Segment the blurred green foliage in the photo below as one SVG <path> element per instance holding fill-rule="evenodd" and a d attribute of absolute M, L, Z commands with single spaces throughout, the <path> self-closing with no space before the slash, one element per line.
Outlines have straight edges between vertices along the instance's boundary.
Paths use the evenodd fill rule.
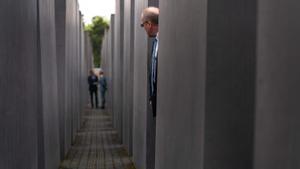
<path fill-rule="evenodd" d="M 95 16 L 92 20 L 92 23 L 85 26 L 85 31 L 87 31 L 88 32 L 91 39 L 92 46 L 94 58 L 94 66 L 96 67 L 100 67 L 101 61 L 101 50 L 102 42 L 105 31 L 105 30 L 109 29 L 109 25 L 107 21 L 103 18 L 99 16 Z"/>

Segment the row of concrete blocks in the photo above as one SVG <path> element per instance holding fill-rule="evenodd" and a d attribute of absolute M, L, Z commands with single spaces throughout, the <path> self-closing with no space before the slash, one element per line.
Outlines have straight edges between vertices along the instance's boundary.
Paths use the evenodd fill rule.
<path fill-rule="evenodd" d="M 0 24 L 0 75 L 1 73 L 0 91 L 0 169 L 57 169 L 61 159 L 63 159 L 74 140 L 76 132 L 80 125 L 80 113 L 87 103 L 88 99 L 87 92 L 88 88 L 86 79 L 89 70 L 92 66 L 92 54 L 89 40 L 83 29 L 83 25 L 77 1 L 71 0 L 11 0 L 0 2 L 0 18 L 3 24 Z"/>
<path fill-rule="evenodd" d="M 154 1 L 142 0 L 117 0 L 116 14 L 112 17 L 110 30 L 107 32 L 103 50 L 103 67 L 109 79 L 110 88 L 109 93 L 110 108 L 113 112 L 114 124 L 120 134 L 120 140 L 132 156 L 137 169 L 276 169 L 298 169 L 300 165 L 300 137 L 299 133 L 300 127 L 300 77 L 300 57 L 300 24 L 299 20 L 300 12 L 300 1 L 288 0 L 231 0 L 227 1 L 187 0 L 164 0 L 159 2 L 160 13 L 158 75 L 158 99 L 156 123 L 156 132 L 152 130 L 155 123 L 148 110 L 147 93 L 147 68 L 150 48 L 143 29 L 139 27 L 141 10 L 147 6 L 158 5 Z M 156 137 L 155 144 L 152 139 Z"/>

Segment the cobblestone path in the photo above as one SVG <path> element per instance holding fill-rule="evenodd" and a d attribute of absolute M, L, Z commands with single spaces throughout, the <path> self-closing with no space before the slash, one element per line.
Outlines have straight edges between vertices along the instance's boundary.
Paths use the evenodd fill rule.
<path fill-rule="evenodd" d="M 130 157 L 128 157 L 126 150 L 117 141 L 117 134 L 116 130 L 112 126 L 112 121 L 110 115 L 104 111 L 87 109 L 84 113 L 82 119 L 83 117 L 82 127 L 77 134 L 74 144 L 69 151 L 64 161 L 60 164 L 60 169 L 135 169 Z"/>

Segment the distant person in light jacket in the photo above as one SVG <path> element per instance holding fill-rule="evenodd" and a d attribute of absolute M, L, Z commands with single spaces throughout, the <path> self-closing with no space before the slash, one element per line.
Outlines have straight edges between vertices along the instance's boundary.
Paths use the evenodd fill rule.
<path fill-rule="evenodd" d="M 97 88 L 98 82 L 98 78 L 95 74 L 93 70 L 90 70 L 90 75 L 88 77 L 88 82 L 89 86 L 90 98 L 91 106 L 93 109 L 95 105 L 96 107 L 97 109 L 98 107 L 98 91 L 97 93 L 98 89 L 97 91 L 98 86 Z M 95 104 L 94 103 L 94 99 L 92 98 L 95 98 Z"/>
<path fill-rule="evenodd" d="M 104 72 L 101 70 L 99 74 L 100 74 L 99 78 L 100 90 L 101 102 L 102 100 L 101 105 L 101 109 L 104 109 L 105 107 L 106 100 L 105 98 L 105 94 L 107 90 L 107 83 L 105 75 L 104 77 Z"/>
<path fill-rule="evenodd" d="M 158 37 L 159 13 L 159 9 L 155 7 L 148 7 L 143 10 L 141 17 L 141 27 L 143 27 L 145 31 L 149 38 L 152 38 L 153 40 L 151 51 L 151 61 L 149 67 L 150 68 L 149 73 L 149 79 L 150 95 L 149 102 L 152 108 L 153 116 L 154 117 L 156 117 L 156 113 L 157 93 L 157 76 L 158 56 Z"/>

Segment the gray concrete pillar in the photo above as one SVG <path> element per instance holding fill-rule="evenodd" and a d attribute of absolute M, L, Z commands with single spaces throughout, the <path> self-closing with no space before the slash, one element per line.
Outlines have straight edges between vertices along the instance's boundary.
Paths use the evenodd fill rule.
<path fill-rule="evenodd" d="M 40 93 L 39 83 L 41 77 L 36 73 L 40 71 L 39 57 L 37 42 L 38 36 L 37 32 L 38 28 L 38 24 L 37 17 L 38 13 L 37 8 L 37 2 L 32 0 L 26 0 L 16 1 L 0 1 L 0 17 L 2 21 L 6 21 L 6 24 L 0 24 L 0 70 L 1 79 L 0 84 L 1 95 L 0 96 L 0 133 L 1 137 L 0 142 L 0 168 L 9 168 L 13 169 L 22 168 L 27 168 L 38 169 L 38 133 L 37 124 L 40 102 L 39 104 L 40 95 L 37 94 L 37 89 Z M 19 161 L 16 163 L 16 158 Z"/>
<path fill-rule="evenodd" d="M 108 39 L 108 30 L 105 30 L 102 42 L 101 51 L 101 64 L 100 66 L 102 70 L 106 70 L 107 68 L 107 58 L 108 52 L 107 54 L 108 41 L 107 43 Z"/>
<path fill-rule="evenodd" d="M 86 53 L 90 51 L 90 44 L 86 44 L 85 38 L 80 36 L 88 36 L 83 34 L 83 30 L 79 11 L 77 1 L 65 0 L 56 1 L 56 43 L 57 52 L 58 96 L 60 120 L 60 136 L 61 156 L 64 157 L 71 145 L 80 124 L 80 112 L 83 108 L 79 105 L 83 105 L 87 103 L 87 79 L 88 69 L 91 68 L 91 58 L 93 56 Z M 84 97 L 81 97 L 80 90 L 84 92 Z M 83 47 L 87 49 L 81 51 Z M 79 87 L 81 83 L 83 87 Z M 86 54 L 83 56 L 84 51 Z"/>
<path fill-rule="evenodd" d="M 156 158 L 155 169 L 188 169 L 203 168 L 203 157 L 205 105 L 206 60 L 206 39 L 207 17 L 207 2 L 204 0 L 191 0 L 187 2 L 183 0 L 172 1 L 168 0 L 164 1 L 160 1 L 159 40 L 158 69 L 158 81 L 156 129 Z M 178 21 L 184 21 L 183 24 L 178 25 Z"/>
<path fill-rule="evenodd" d="M 107 82 L 109 77 L 108 74 L 109 74 L 108 69 L 109 64 L 108 61 L 109 57 L 108 48 L 109 34 L 108 36 L 109 31 L 107 30 L 105 30 L 104 35 L 102 42 L 101 51 L 101 64 L 100 66 L 103 71 L 104 71 Z M 102 101 L 100 96 L 100 104 L 102 107 Z M 108 107 L 106 102 L 106 110 L 108 110 Z M 106 93 L 106 100 L 107 98 L 107 91 Z"/>
<path fill-rule="evenodd" d="M 84 59 L 86 63 L 86 69 L 84 71 L 82 79 L 83 79 L 83 83 L 85 86 L 84 90 L 83 90 L 87 95 L 87 99 L 86 99 L 89 104 L 90 100 L 90 96 L 88 90 L 89 88 L 87 78 L 89 74 L 89 71 L 94 67 L 93 60 L 93 52 L 91 42 L 91 40 L 88 34 L 88 32 L 84 32 L 85 36 L 84 42 L 85 44 L 85 48 Z M 87 105 L 88 104 L 84 105 L 87 106 Z"/>
<path fill-rule="evenodd" d="M 134 40 L 134 77 L 133 86 L 134 84 L 133 91 L 134 95 L 133 96 L 133 152 L 133 160 L 137 168 L 146 169 L 146 134 L 147 126 L 146 128 L 147 120 L 147 106 L 148 102 L 147 95 L 147 82 L 148 78 L 147 73 L 147 37 L 144 31 L 140 26 L 140 18 L 142 10 L 148 5 L 147 0 L 140 0 L 135 2 L 135 11 L 134 20 L 135 22 L 134 27 L 135 31 Z"/>
<path fill-rule="evenodd" d="M 85 73 L 86 73 L 87 76 L 89 72 L 89 71 L 93 66 L 93 58 L 92 47 L 90 38 L 88 34 L 88 32 L 84 32 L 84 35 L 85 39 L 84 37 L 85 49 L 84 58 L 86 63 L 87 69 Z M 88 86 L 87 77 L 86 79 L 85 77 L 85 81 L 87 85 L 88 88 Z M 86 89 L 88 89 L 87 87 Z"/>
<path fill-rule="evenodd" d="M 160 33 L 158 69 L 158 96 L 156 154 L 156 169 L 203 168 L 208 169 L 219 168 L 226 169 L 251 168 L 253 155 L 254 93 L 254 84 L 256 21 L 256 5 L 255 1 L 246 0 L 242 1 L 220 1 L 190 0 L 188 4 L 185 0 L 167 1 L 160 2 Z M 178 25 L 178 20 L 184 20 L 184 25 Z"/>
<path fill-rule="evenodd" d="M 114 82 L 113 86 L 114 90 L 114 123 L 117 130 L 118 131 L 119 141 L 122 142 L 123 135 L 123 81 L 123 60 L 124 62 L 123 56 L 124 58 L 123 52 L 124 30 L 124 1 L 122 0 L 116 0 L 116 4 L 115 23 L 115 38 L 114 43 L 115 49 L 114 56 Z"/>
<path fill-rule="evenodd" d="M 89 98 L 89 93 L 87 92 L 88 86 L 87 79 L 89 67 L 86 59 L 88 56 L 85 55 L 86 50 L 85 37 L 84 27 L 83 16 L 84 15 L 80 14 L 80 42 L 80 58 L 79 63 L 80 71 L 79 69 L 80 93 L 80 97 L 79 95 L 80 101 L 80 113 L 83 112 L 83 111 L 87 105 Z M 81 127 L 81 125 L 83 121 L 81 117 L 79 117 L 80 121 L 79 123 Z"/>
<path fill-rule="evenodd" d="M 60 158 L 59 153 L 59 119 L 58 108 L 57 77 L 56 44 L 55 17 L 55 2 L 51 0 L 43 1 L 39 0 L 38 3 L 39 21 L 39 32 L 38 40 L 39 52 L 40 58 L 38 61 L 41 67 L 38 73 L 41 77 L 39 85 L 42 89 L 40 94 L 40 103 L 42 103 L 41 107 L 42 117 L 38 119 L 38 123 L 39 149 L 40 154 L 38 158 L 39 164 L 39 168 L 52 169 L 58 167 Z"/>
<path fill-rule="evenodd" d="M 108 64 L 106 68 L 106 72 L 108 87 L 109 88 L 107 92 L 107 106 L 108 112 L 110 112 L 112 116 L 112 119 L 115 119 L 114 116 L 113 98 L 114 94 L 114 87 L 113 89 L 114 84 L 113 79 L 114 61 L 114 53 L 115 47 L 114 49 L 115 27 L 115 16 L 116 15 L 112 14 L 110 20 L 110 26 L 108 36 L 108 49 L 107 62 Z M 114 126 L 116 125 L 114 124 L 113 124 Z"/>
<path fill-rule="evenodd" d="M 107 43 L 108 39 L 108 32 L 109 31 L 105 30 L 104 35 L 102 40 L 101 51 L 101 55 L 100 53 L 101 59 L 101 63 L 100 67 L 103 71 L 106 70 L 108 65 L 107 66 L 108 62 L 107 64 L 107 58 L 108 52 L 107 54 L 108 41 Z"/>
<path fill-rule="evenodd" d="M 112 62 L 112 34 L 113 26 L 112 21 L 113 23 L 112 19 L 110 23 L 110 27 L 107 31 L 106 29 L 104 37 L 102 44 L 101 64 L 101 68 L 104 72 L 107 81 L 107 85 L 108 89 L 106 92 L 105 97 L 106 101 L 105 106 L 106 112 L 110 113 L 113 117 L 112 104 Z"/>
<path fill-rule="evenodd" d="M 1 92 L 0 101 L 0 133 L 1 137 L 0 142 L 0 168 L 8 168 L 12 169 L 25 168 L 37 169 L 42 168 L 50 169 L 58 167 L 59 161 L 59 142 L 57 92 L 57 79 L 55 49 L 55 24 L 54 3 L 51 1 L 38 1 L 26 0 L 20 1 L 14 0 L 0 2 L 0 19 L 6 22 L 0 26 L 1 37 L 0 44 L 1 57 L 0 58 L 0 73 L 1 77 L 0 88 Z"/>
<path fill-rule="evenodd" d="M 66 3 L 66 38 L 65 42 L 66 52 L 66 75 L 65 79 L 66 87 L 66 94 L 65 99 L 66 107 L 66 117 L 65 115 L 66 127 L 66 146 L 70 146 L 75 137 L 77 129 L 77 119 L 76 121 L 78 111 L 75 104 L 76 104 L 77 87 L 76 85 L 78 82 L 76 78 L 76 61 L 78 57 L 78 26 L 79 28 L 78 19 L 78 10 L 77 1 L 67 0 Z"/>
<path fill-rule="evenodd" d="M 74 81 L 73 86 L 74 84 L 74 88 L 73 95 L 74 93 L 73 100 L 73 105 L 74 111 L 73 127 L 74 135 L 76 135 L 79 128 L 79 118 L 80 112 L 79 114 L 80 109 L 80 105 L 79 100 L 80 102 L 79 93 L 80 90 L 79 85 L 79 73 L 80 67 L 79 63 L 80 53 L 80 26 L 81 28 L 80 21 L 80 17 L 79 6 L 78 1 L 76 1 L 75 6 L 75 19 L 76 37 L 75 45 L 76 45 L 75 51 L 75 55 L 73 59 L 74 63 L 73 74 L 74 72 Z"/>
<path fill-rule="evenodd" d="M 81 26 L 81 19 L 80 17 L 79 4 L 77 0 L 76 5 L 76 12 L 75 10 L 76 18 L 76 41 L 76 56 L 74 60 L 74 72 L 75 76 L 74 81 L 74 100 L 73 107 L 75 108 L 74 113 L 75 111 L 74 122 L 74 130 L 76 136 L 78 130 L 80 127 L 80 110 L 80 87 L 80 61 L 79 63 L 80 57 L 80 48 L 81 48 L 80 44 Z"/>
<path fill-rule="evenodd" d="M 157 7 L 159 6 L 159 0 L 148 0 L 148 6 L 152 6 Z"/>
<path fill-rule="evenodd" d="M 224 2 L 224 1 L 208 1 L 207 32 L 207 51 L 205 108 L 204 163 L 204 168 L 215 168 L 232 169 L 236 168 L 251 169 L 253 161 L 254 109 L 255 76 L 256 34 L 256 1 L 248 0 L 237 1 L 233 0 Z"/>
<path fill-rule="evenodd" d="M 112 20 L 110 20 L 109 27 L 109 29 L 105 31 L 104 37 L 102 42 L 101 51 L 101 68 L 104 72 L 107 81 L 107 85 L 108 89 L 105 95 L 106 102 L 105 107 L 107 108 L 105 108 L 107 112 L 113 114 L 112 111 L 112 95 L 111 97 L 112 91 L 112 83 L 111 85 L 112 79 L 111 81 L 112 75 L 112 53 L 112 44 L 111 36 L 112 30 L 115 30 L 112 27 Z"/>
<path fill-rule="evenodd" d="M 132 121 L 133 115 L 133 74 L 134 54 L 133 50 L 134 44 L 134 23 L 135 25 L 134 18 L 134 0 L 125 0 L 124 5 L 124 20 L 126 21 L 124 24 L 124 52 L 123 83 L 124 81 L 123 88 L 123 123 L 123 143 L 125 146 L 127 150 L 130 155 L 132 154 L 132 133 L 133 119 Z"/>
<path fill-rule="evenodd" d="M 299 78 L 300 70 L 299 64 L 300 60 L 299 58 L 300 52 L 299 46 L 300 40 L 300 24 L 299 20 L 300 10 L 300 2 L 291 0 L 283 1 L 276 0 L 274 1 L 266 0 L 258 1 L 258 7 L 257 48 L 257 71 L 256 84 L 257 88 L 256 93 L 256 119 L 255 128 L 254 169 L 296 169 L 300 168 L 300 164 L 299 160 L 300 154 L 299 114 L 300 110 L 299 102 L 300 98 L 300 82 Z"/>
<path fill-rule="evenodd" d="M 58 106 L 59 118 L 60 140 L 60 153 L 61 159 L 62 161 L 66 153 L 65 139 L 66 135 L 65 130 L 65 112 L 66 114 L 65 107 L 65 77 L 66 79 L 65 71 L 66 61 L 65 40 L 66 12 L 66 0 L 56 0 L 55 3 L 55 7 L 56 13 L 55 11 L 56 19 L 56 47 L 57 65 L 58 87 Z"/>

